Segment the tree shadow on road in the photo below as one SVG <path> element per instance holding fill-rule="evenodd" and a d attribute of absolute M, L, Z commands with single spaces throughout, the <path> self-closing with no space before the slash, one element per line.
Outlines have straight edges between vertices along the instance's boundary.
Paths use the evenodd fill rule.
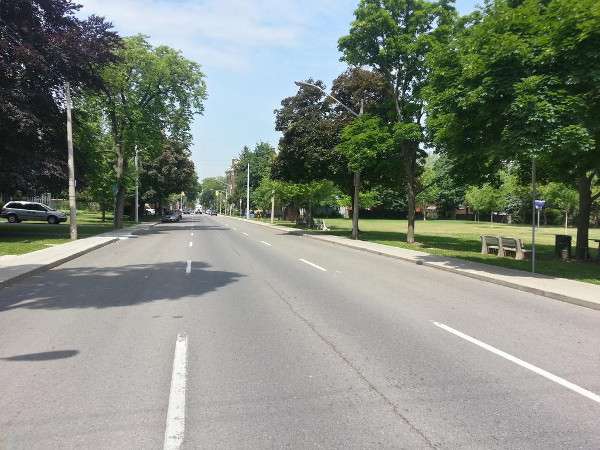
<path fill-rule="evenodd" d="M 3 289 L 3 294 L 0 300 L 0 312 L 19 308 L 32 309 L 57 309 L 114 308 L 165 300 L 176 300 L 188 297 L 196 297 L 200 299 L 208 293 L 238 281 L 243 275 L 238 273 L 211 269 L 209 264 L 196 261 L 191 263 L 190 272 L 187 274 L 187 262 L 177 262 L 111 267 L 57 268 Z"/>

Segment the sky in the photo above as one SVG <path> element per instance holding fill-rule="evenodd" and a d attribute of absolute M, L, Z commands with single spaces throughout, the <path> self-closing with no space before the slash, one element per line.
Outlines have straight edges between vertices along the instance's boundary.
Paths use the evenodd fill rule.
<path fill-rule="evenodd" d="M 322 80 L 328 88 L 334 79 L 346 70 L 347 64 L 340 61 L 341 54 L 337 48 L 337 40 L 348 33 L 359 0 L 74 0 L 83 6 L 79 15 L 88 16 L 94 14 L 105 18 L 121 36 L 145 34 L 153 46 L 165 45 L 180 51 L 184 57 L 201 65 L 207 87 L 208 99 L 204 102 L 204 115 L 196 117 L 191 129 L 193 136 L 192 157 L 199 179 L 224 175 L 232 160 L 240 154 L 244 146 L 254 148 L 258 142 L 267 142 L 276 148 L 281 134 L 274 129 L 275 118 L 274 110 L 279 109 L 284 98 L 294 95 L 298 91 L 294 80 Z M 469 14 L 484 0 L 456 0 L 456 7 L 460 14 Z"/>

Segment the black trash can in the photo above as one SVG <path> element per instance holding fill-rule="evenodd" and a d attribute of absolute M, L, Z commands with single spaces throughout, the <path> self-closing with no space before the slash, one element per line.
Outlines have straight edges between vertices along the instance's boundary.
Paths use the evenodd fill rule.
<path fill-rule="evenodd" d="M 569 260 L 571 257 L 571 247 L 572 237 L 568 235 L 555 235 L 555 251 L 556 257 L 565 260 Z"/>

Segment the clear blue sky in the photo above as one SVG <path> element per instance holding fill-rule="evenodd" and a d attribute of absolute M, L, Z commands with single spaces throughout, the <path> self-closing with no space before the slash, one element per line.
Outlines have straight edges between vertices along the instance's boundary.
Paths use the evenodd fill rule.
<path fill-rule="evenodd" d="M 213 176 L 223 176 L 232 159 L 237 156 L 245 145 L 253 149 L 257 142 L 263 141 L 277 147 L 280 134 L 274 130 L 274 110 L 279 108 L 282 99 L 295 94 L 294 80 L 320 79 L 329 87 L 334 79 L 346 69 L 346 64 L 339 62 L 340 54 L 337 49 L 337 40 L 348 32 L 358 0 L 76 0 L 84 6 L 80 14 L 87 16 L 94 14 L 105 17 L 123 37 L 140 33 L 149 36 L 153 45 L 165 45 L 180 50 L 183 56 L 200 64 L 206 76 L 208 95 L 203 116 L 198 116 L 192 128 L 194 139 L 192 158 L 200 180 Z M 456 7 L 462 15 L 472 12 L 484 0 L 456 0 Z"/>

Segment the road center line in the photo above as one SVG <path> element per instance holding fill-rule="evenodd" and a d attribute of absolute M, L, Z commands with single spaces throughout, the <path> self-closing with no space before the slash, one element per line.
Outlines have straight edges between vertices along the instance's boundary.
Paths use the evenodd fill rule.
<path fill-rule="evenodd" d="M 180 448 L 184 438 L 185 428 L 185 408 L 186 394 L 187 372 L 187 333 L 179 333 L 176 342 L 169 402 L 167 416 L 164 445 L 164 450 L 176 450 Z"/>
<path fill-rule="evenodd" d="M 244 232 L 242 233 L 247 236 L 248 236 L 248 233 Z"/>
<path fill-rule="evenodd" d="M 191 241 L 190 240 L 189 247 L 192 247 L 193 246 L 193 242 Z"/>
<path fill-rule="evenodd" d="M 231 228 L 236 231 L 237 231 L 237 228 L 233 227 Z"/>
<path fill-rule="evenodd" d="M 192 232 L 191 235 L 192 236 L 195 234 Z"/>
<path fill-rule="evenodd" d="M 300 262 L 301 261 L 320 270 L 323 271 L 327 271 L 326 269 L 322 267 L 308 261 L 304 259 L 300 258 Z"/>
<path fill-rule="evenodd" d="M 493 353 L 519 365 L 531 371 L 578 393 L 600 404 L 600 396 L 553 374 L 524 361 L 500 350 L 441 323 L 433 321 L 433 324 L 453 334 Z"/>
<path fill-rule="evenodd" d="M 268 246 L 271 246 L 271 244 L 267 242 L 263 241 L 259 241 L 262 243 Z"/>
<path fill-rule="evenodd" d="M 192 273 L 191 272 L 191 260 L 189 260 L 187 261 L 186 274 Z"/>

